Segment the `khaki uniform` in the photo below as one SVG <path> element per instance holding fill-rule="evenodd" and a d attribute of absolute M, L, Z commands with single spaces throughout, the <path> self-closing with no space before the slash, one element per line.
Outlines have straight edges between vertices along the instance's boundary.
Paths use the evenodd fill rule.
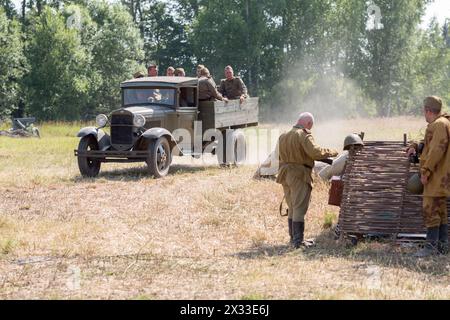
<path fill-rule="evenodd" d="M 450 196 L 450 152 L 449 148 L 450 126 L 449 116 L 443 114 L 433 122 L 428 125 L 425 135 L 425 142 L 423 151 L 420 157 L 420 171 L 422 176 L 428 176 L 428 183 L 424 186 L 423 201 L 423 212 L 426 228 L 436 227 L 442 224 L 447 224 L 447 212 L 446 197 Z"/>
<path fill-rule="evenodd" d="M 276 182 L 282 184 L 288 207 L 288 217 L 295 222 L 304 222 L 304 218 L 308 209 L 313 185 L 312 170 L 314 166 L 314 161 L 330 157 L 338 156 L 338 152 L 330 149 L 325 149 L 320 147 L 316 144 L 310 131 L 296 125 L 291 131 L 280 136 L 278 145 L 279 151 L 280 166 Z"/>
<path fill-rule="evenodd" d="M 214 80 L 212 78 L 202 77 L 199 80 L 198 86 L 199 94 L 199 100 L 202 101 L 206 101 L 223 100 L 223 98 L 216 88 Z"/>
<path fill-rule="evenodd" d="M 230 80 L 226 79 L 222 79 L 220 84 L 219 91 L 223 96 L 228 98 L 229 99 L 239 99 L 243 94 L 247 99 L 248 95 L 247 89 L 241 78 L 237 77 L 232 77 L 234 78 Z"/>

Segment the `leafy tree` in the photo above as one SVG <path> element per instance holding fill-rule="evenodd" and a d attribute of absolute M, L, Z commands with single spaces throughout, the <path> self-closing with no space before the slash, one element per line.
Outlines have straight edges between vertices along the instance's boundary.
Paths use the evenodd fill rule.
<path fill-rule="evenodd" d="M 14 5 L 13 1 L 11 0 L 0 0 L 0 8 L 3 8 L 4 12 L 9 19 L 11 19 L 17 15 Z"/>
<path fill-rule="evenodd" d="M 122 0 L 113 3 L 97 0 L 23 0 L 21 14 L 24 37 L 29 46 L 26 51 L 31 71 L 25 78 L 23 91 L 27 92 L 29 110 L 44 115 L 49 119 L 74 119 L 84 115 L 110 111 L 120 104 L 119 84 L 150 61 L 158 63 L 161 75 L 169 65 L 185 68 L 188 75 L 194 75 L 196 63 L 205 63 L 217 80 L 223 77 L 223 68 L 230 63 L 246 83 L 251 95 L 260 97 L 263 114 L 289 116 L 302 110 L 314 110 L 320 116 L 389 115 L 419 112 L 418 106 L 425 95 L 438 94 L 449 100 L 449 49 L 442 34 L 442 27 L 434 22 L 426 32 L 418 28 L 428 0 L 376 0 L 382 15 L 383 29 L 368 29 L 370 1 L 346 0 Z M 67 22 L 74 13 L 81 17 L 81 28 L 68 27 Z M 0 5 L 9 9 L 12 0 L 0 0 Z M 17 70 L 23 73 L 24 61 Z"/>
<path fill-rule="evenodd" d="M 441 28 L 437 21 L 433 20 L 426 31 L 422 32 L 418 41 L 418 46 L 414 56 L 415 69 L 410 78 L 414 80 L 410 85 L 414 94 L 409 96 L 408 100 L 411 110 L 401 110 L 404 111 L 412 111 L 417 113 L 421 112 L 421 102 L 425 96 L 436 95 L 441 96 L 448 105 L 450 105 L 450 50 L 446 45 L 446 39 L 442 37 Z M 405 92 L 406 95 L 411 92 Z"/>
<path fill-rule="evenodd" d="M 30 41 L 27 56 L 32 67 L 25 83 L 28 94 L 29 111 L 45 119 L 78 119 L 92 116 L 99 112 L 108 112 L 120 106 L 120 82 L 131 78 L 143 57 L 142 43 L 138 29 L 134 26 L 131 17 L 123 6 L 118 4 L 109 5 L 105 2 L 96 1 L 89 3 L 87 8 L 82 5 L 67 5 L 63 10 L 57 11 L 48 6 L 44 7 L 40 15 L 35 12 L 29 33 Z"/>
<path fill-rule="evenodd" d="M 194 73 L 194 59 L 191 45 L 187 38 L 187 33 L 189 26 L 187 20 L 180 15 L 174 14 L 179 11 L 179 7 L 177 3 L 156 1 L 148 1 L 147 6 L 143 11 L 141 24 L 143 29 L 145 56 L 146 62 L 156 62 L 159 66 L 161 76 L 169 66 L 180 67 L 184 67 L 188 75 Z"/>
<path fill-rule="evenodd" d="M 389 116 L 393 114 L 395 99 L 399 92 L 397 87 L 404 87 L 409 73 L 408 71 L 414 64 L 412 52 L 414 51 L 414 42 L 417 36 L 420 19 L 423 14 L 427 0 L 400 0 L 396 1 L 388 0 L 381 0 L 376 3 L 381 7 L 383 29 L 377 30 L 366 30 L 361 34 L 363 35 L 355 67 L 351 72 L 355 79 L 361 83 L 364 89 L 371 98 L 376 102 L 378 115 L 385 116 Z"/>
<path fill-rule="evenodd" d="M 27 103 L 28 110 L 34 115 L 43 120 L 54 119 L 74 120 L 79 118 L 81 107 L 87 103 L 89 90 L 89 81 L 86 75 L 86 68 L 88 60 L 88 54 L 82 46 L 77 30 L 66 27 L 66 22 L 62 15 L 49 7 L 45 7 L 40 15 L 36 15 L 32 17 L 31 33 L 26 55 L 31 66 L 31 70 L 25 79 L 26 89 L 28 98 Z"/>
<path fill-rule="evenodd" d="M 120 83 L 125 80 L 130 79 L 139 66 L 144 57 L 143 44 L 139 31 L 133 23 L 131 15 L 127 11 L 125 7 L 119 4 L 110 5 L 105 2 L 95 2 L 89 3 L 88 10 L 97 29 L 91 40 L 91 43 L 88 48 L 92 55 L 92 61 L 89 67 L 96 72 L 95 78 L 96 84 L 91 92 L 91 101 L 90 105 L 97 110 L 103 112 L 107 112 L 119 107 L 121 99 L 120 94 Z"/>
<path fill-rule="evenodd" d="M 20 82 L 25 70 L 25 61 L 23 53 L 23 43 L 21 37 L 20 26 L 16 20 L 9 20 L 4 10 L 0 7 L 0 118 L 9 116 L 12 112 L 18 108 L 19 101 L 21 93 Z"/>

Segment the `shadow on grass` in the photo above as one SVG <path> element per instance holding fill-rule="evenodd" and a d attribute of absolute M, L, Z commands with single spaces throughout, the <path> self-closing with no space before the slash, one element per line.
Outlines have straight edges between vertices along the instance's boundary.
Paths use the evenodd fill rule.
<path fill-rule="evenodd" d="M 146 166 L 142 166 L 138 167 L 124 168 L 119 169 L 101 170 L 98 176 L 94 178 L 89 178 L 79 175 L 71 179 L 74 182 L 93 182 L 97 179 L 105 179 L 111 181 L 137 181 L 145 179 L 154 178 L 150 174 Z M 192 174 L 205 171 L 212 168 L 215 169 L 219 169 L 219 167 L 209 166 L 210 167 L 200 165 L 196 166 L 190 165 L 179 165 L 177 164 L 170 167 L 169 170 L 168 176 L 172 176 L 180 174 L 188 173 L 192 173 Z"/>
<path fill-rule="evenodd" d="M 423 273 L 435 276 L 448 276 L 450 271 L 450 256 L 435 256 L 428 259 L 419 259 L 412 256 L 418 248 L 417 246 L 409 247 L 403 247 L 392 240 L 384 239 L 377 241 L 360 241 L 356 246 L 351 244 L 351 242 L 346 240 L 334 240 L 334 233 L 330 230 L 324 230 L 315 240 L 316 245 L 312 247 L 299 249 L 299 253 L 307 260 L 321 260 L 328 258 L 338 258 L 343 259 L 368 266 L 375 266 L 404 269 L 415 272 Z M 293 248 L 287 245 L 276 245 L 272 246 L 264 245 L 260 245 L 232 255 L 244 260 L 278 256 L 289 255 L 296 252 Z"/>
<path fill-rule="evenodd" d="M 420 259 L 412 255 L 419 249 L 417 245 L 413 245 L 403 246 L 391 239 L 369 240 L 359 241 L 357 245 L 353 245 L 347 240 L 335 240 L 333 232 L 329 230 L 324 230 L 316 239 L 316 246 L 303 251 L 306 259 L 316 260 L 331 257 L 341 258 L 356 262 L 367 264 L 367 266 L 376 265 L 382 267 L 405 269 L 410 271 L 424 273 L 436 276 L 448 276 L 449 272 L 450 256 L 436 256 Z"/>

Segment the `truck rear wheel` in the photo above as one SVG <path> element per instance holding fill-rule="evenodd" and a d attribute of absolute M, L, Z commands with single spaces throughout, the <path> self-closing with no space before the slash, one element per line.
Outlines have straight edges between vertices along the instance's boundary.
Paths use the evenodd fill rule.
<path fill-rule="evenodd" d="M 246 145 L 246 139 L 244 134 L 242 130 L 237 130 L 230 132 L 223 131 L 223 138 L 224 140 L 222 154 L 218 153 L 219 161 L 222 165 L 234 165 L 238 166 L 244 164 L 246 159 L 247 154 Z"/>
<path fill-rule="evenodd" d="M 82 157 L 78 156 L 78 164 L 80 172 L 84 177 L 96 177 L 99 173 L 101 165 L 100 161 L 93 158 L 86 157 Z M 92 150 L 98 150 L 98 144 L 96 139 L 93 135 L 89 135 L 82 138 L 81 139 L 78 146 L 78 152 L 83 151 L 81 152 Z"/>
<path fill-rule="evenodd" d="M 160 137 L 159 139 L 153 140 L 149 143 L 148 150 L 149 154 L 146 161 L 150 174 L 156 178 L 160 178 L 165 176 L 168 174 L 172 158 L 171 156 L 171 152 L 169 143 L 166 137 Z"/>

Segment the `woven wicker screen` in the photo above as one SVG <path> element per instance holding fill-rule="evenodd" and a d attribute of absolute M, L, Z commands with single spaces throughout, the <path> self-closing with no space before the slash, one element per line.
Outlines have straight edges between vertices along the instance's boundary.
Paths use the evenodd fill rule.
<path fill-rule="evenodd" d="M 364 149 L 350 153 L 343 178 L 344 186 L 339 220 L 340 228 L 345 233 L 358 234 L 382 233 L 387 234 L 410 233 L 426 233 L 422 218 L 422 197 L 409 193 L 406 189 L 407 180 L 413 173 L 418 171 L 417 165 L 412 165 L 408 160 L 403 142 L 365 142 Z"/>

